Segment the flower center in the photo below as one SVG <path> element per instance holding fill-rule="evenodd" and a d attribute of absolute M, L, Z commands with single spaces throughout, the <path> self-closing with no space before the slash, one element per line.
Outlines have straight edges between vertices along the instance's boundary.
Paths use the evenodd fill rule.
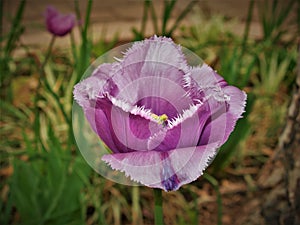
<path fill-rule="evenodd" d="M 163 114 L 159 116 L 153 113 L 152 112 L 151 117 L 157 121 L 157 123 L 162 125 L 166 125 L 166 121 L 168 120 L 168 116 L 165 114 Z"/>

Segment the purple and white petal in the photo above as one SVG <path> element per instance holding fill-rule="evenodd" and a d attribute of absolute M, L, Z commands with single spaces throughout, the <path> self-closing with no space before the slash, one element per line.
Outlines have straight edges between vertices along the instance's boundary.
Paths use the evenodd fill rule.
<path fill-rule="evenodd" d="M 114 152 L 122 152 L 143 151 L 147 150 L 148 140 L 153 134 L 159 132 L 160 129 L 163 129 L 162 125 L 157 123 L 153 121 L 150 112 L 144 110 L 136 107 L 132 107 L 125 103 L 121 103 L 116 100 L 107 98 L 99 98 L 96 103 L 95 118 L 94 123 L 98 134 L 101 139 L 105 136 L 109 135 L 102 132 L 108 132 L 116 148 L 111 150 Z M 103 121 L 101 121 L 101 117 L 105 117 L 106 122 L 105 127 L 110 128 L 107 130 L 103 130 Z M 93 123 L 93 120 L 88 122 Z"/>
<path fill-rule="evenodd" d="M 83 80 L 79 83 L 74 86 L 74 92 L 73 90 L 74 98 L 79 105 L 84 109 L 88 107 L 95 107 L 95 103 L 98 98 L 103 96 L 104 93 L 111 95 L 113 95 L 117 94 L 118 90 L 118 88 L 114 82 L 110 79 L 112 75 L 110 71 L 112 70 L 113 64 L 111 64 L 105 63 L 107 64 L 102 64 L 98 67 L 94 71 L 91 76 Z"/>
<path fill-rule="evenodd" d="M 224 104 L 220 104 L 219 108 L 216 107 L 214 103 L 211 103 L 211 105 L 214 105 L 214 109 L 218 109 L 218 110 L 211 114 L 210 118 L 208 118 L 207 122 L 203 129 L 200 140 L 199 144 L 202 145 L 213 142 L 218 142 L 219 147 L 226 142 L 234 128 L 238 119 L 242 117 L 246 103 L 246 99 L 247 97 L 245 93 L 237 88 L 232 86 L 227 86 L 222 89 L 227 96 L 228 96 L 229 100 L 227 100 L 225 106 Z"/>
<path fill-rule="evenodd" d="M 125 79 L 129 79 L 130 75 L 115 75 L 113 78 L 114 83 L 118 86 L 118 93 L 115 97 L 118 99 L 126 101 L 129 105 L 136 105 L 145 107 L 146 109 L 150 109 L 154 114 L 159 115 L 166 114 L 170 118 L 174 118 L 178 115 L 182 113 L 183 110 L 188 109 L 193 102 L 191 98 L 187 95 L 185 90 L 181 85 L 169 79 L 159 76 L 153 76 L 141 77 L 135 80 L 130 81 Z M 124 82 L 125 86 L 119 82 Z"/>
<path fill-rule="evenodd" d="M 153 36 L 150 38 L 143 41 L 134 43 L 132 47 L 125 53 L 124 58 L 121 63 L 122 67 L 125 68 L 133 64 L 137 65 L 136 72 L 141 72 L 136 75 L 139 76 L 143 76 L 142 74 L 150 72 L 154 75 L 158 72 L 167 72 L 169 68 L 176 68 L 180 70 L 186 67 L 187 63 L 184 55 L 180 46 L 174 43 L 171 38 Z M 176 74 L 164 73 L 160 75 L 172 80 L 181 82 L 181 77 L 176 76 Z"/>
<path fill-rule="evenodd" d="M 206 145 L 208 146 L 188 147 L 190 148 L 175 149 L 167 152 L 151 151 L 139 152 L 123 153 L 104 155 L 101 159 L 109 164 L 112 168 L 123 172 L 133 180 L 149 187 L 156 188 L 160 188 L 166 191 L 174 191 L 179 189 L 183 185 L 192 182 L 202 175 L 211 158 L 213 158 L 216 152 L 216 146 L 212 145 Z"/>
<path fill-rule="evenodd" d="M 153 149 L 157 151 L 166 151 L 177 148 L 184 148 L 192 146 L 197 146 L 199 141 L 200 136 L 203 128 L 207 120 L 209 113 L 206 109 L 201 103 L 197 105 L 191 105 L 189 109 L 184 111 L 181 115 L 169 121 L 166 129 L 161 131 L 153 136 L 149 140 L 148 149 L 152 150 Z"/>
<path fill-rule="evenodd" d="M 184 77 L 184 86 L 189 94 L 191 98 L 193 98 L 197 103 L 198 101 L 202 102 L 212 97 L 217 101 L 225 101 L 228 99 L 227 96 L 222 89 L 223 87 L 227 86 L 227 84 L 222 77 L 221 77 L 210 67 L 206 64 L 201 65 L 203 66 L 197 67 L 192 67 L 188 73 Z"/>

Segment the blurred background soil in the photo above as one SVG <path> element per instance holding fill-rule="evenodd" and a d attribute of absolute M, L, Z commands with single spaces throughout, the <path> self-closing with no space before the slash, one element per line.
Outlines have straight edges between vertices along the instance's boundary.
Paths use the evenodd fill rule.
<path fill-rule="evenodd" d="M 105 31 L 107 39 L 111 39 L 117 33 L 120 40 L 132 40 L 132 27 L 140 27 L 143 11 L 143 0 L 119 0 L 103 1 L 94 1 L 91 17 L 92 34 L 97 40 Z M 59 1 L 61 0 L 47 0 L 43 1 L 37 0 L 29 0 L 24 13 L 23 23 L 26 27 L 25 33 L 22 37 L 25 44 L 43 45 L 48 42 L 51 38 L 49 34 L 44 28 L 44 19 L 43 15 L 46 7 L 52 5 L 56 7 L 64 13 L 70 13 L 74 11 L 74 6 L 73 1 L 69 0 Z M 242 34 L 247 15 L 249 1 L 245 0 L 200 0 L 197 4 L 203 13 L 210 15 L 219 14 L 229 18 L 237 18 L 237 23 L 234 31 L 238 34 Z M 261 32 L 258 21 L 258 13 L 255 8 L 253 15 L 250 33 L 250 37 L 261 37 Z M 4 13 L 8 15 L 13 15 L 18 5 L 19 0 L 12 0 L 10 1 L 4 1 Z M 181 0 L 176 4 L 172 17 L 176 18 L 181 10 L 185 8 L 189 1 Z M 163 1 L 157 0 L 153 0 L 159 17 L 161 17 Z M 86 1 L 79 1 L 81 11 L 85 13 Z M 183 24 L 191 25 L 196 22 L 187 17 L 183 22 Z M 153 34 L 153 30 L 152 26 L 148 26 L 145 34 Z M 4 32 L 10 30 L 7 19 L 4 23 Z M 61 46 L 65 45 L 66 37 L 64 41 L 59 42 Z"/>

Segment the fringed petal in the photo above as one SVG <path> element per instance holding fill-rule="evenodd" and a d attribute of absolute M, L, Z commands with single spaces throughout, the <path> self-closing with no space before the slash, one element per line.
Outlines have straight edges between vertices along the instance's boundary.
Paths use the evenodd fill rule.
<path fill-rule="evenodd" d="M 141 74 L 145 74 L 151 73 L 155 75 L 161 71 L 161 76 L 163 76 L 174 81 L 181 81 L 182 78 L 173 73 L 167 73 L 170 68 L 175 68 L 180 70 L 186 67 L 187 63 L 184 55 L 180 46 L 174 43 L 171 38 L 153 36 L 153 37 L 140 42 L 136 42 L 124 55 L 124 58 L 121 63 L 122 67 L 125 68 L 133 64 L 137 64 L 137 72 L 141 72 L 136 76 L 144 76 Z"/>
<path fill-rule="evenodd" d="M 204 146 L 192 147 L 187 148 L 175 149 L 167 152 L 151 151 L 142 152 L 122 153 L 106 155 L 102 156 L 102 160 L 109 164 L 114 169 L 124 172 L 126 176 L 129 176 L 132 180 L 152 188 L 160 188 L 166 191 L 174 191 L 179 189 L 183 185 L 193 181 L 203 174 L 203 172 L 208 165 L 210 161 L 214 156 L 216 152 L 216 147 L 212 145 L 208 145 Z"/>
<path fill-rule="evenodd" d="M 185 74 L 184 79 L 184 86 L 189 94 L 191 98 L 193 98 L 197 103 L 198 101 L 202 102 L 206 100 L 211 97 L 215 99 L 216 101 L 221 102 L 228 100 L 228 96 L 223 92 L 222 88 L 228 85 L 227 84 L 222 77 L 221 77 L 210 67 L 206 64 L 204 64 L 200 67 L 192 67 L 189 73 Z"/>
<path fill-rule="evenodd" d="M 161 76 L 153 76 L 141 77 L 138 79 L 130 81 L 127 79 L 131 79 L 130 74 L 126 75 L 120 74 L 113 77 L 114 84 L 115 82 L 118 87 L 118 93 L 115 97 L 118 99 L 123 100 L 127 102 L 131 105 L 136 105 L 150 109 L 154 114 L 159 115 L 166 114 L 169 118 L 173 118 L 182 113 L 183 109 L 188 109 L 193 102 L 191 98 L 185 94 L 186 92 L 182 86 L 175 82 L 169 79 L 165 78 Z"/>
<path fill-rule="evenodd" d="M 230 98 L 224 104 L 219 102 L 219 107 L 216 106 L 216 103 L 210 103 L 213 107 L 210 115 L 204 127 L 199 143 L 201 145 L 214 142 L 218 142 L 219 147 L 226 142 L 229 136 L 234 129 L 235 126 L 238 119 L 242 117 L 246 103 L 246 99 L 247 97 L 245 93 L 237 88 L 232 86 L 227 86 L 223 88 L 224 93 Z"/>
<path fill-rule="evenodd" d="M 224 79 L 215 72 L 212 68 L 205 64 L 200 67 L 195 67 L 191 69 L 189 74 L 186 74 L 184 78 L 185 82 L 185 86 L 191 98 L 196 102 L 201 102 L 206 108 L 207 113 L 205 115 L 207 121 L 202 132 L 198 145 L 202 145 L 215 142 L 220 146 L 226 141 L 233 130 L 237 121 L 241 116 L 244 111 L 246 100 L 246 94 L 242 91 L 235 87 L 229 86 Z"/>
<path fill-rule="evenodd" d="M 79 105 L 85 110 L 88 108 L 92 107 L 93 108 L 98 97 L 104 92 L 104 88 L 106 83 L 106 80 L 100 79 L 94 76 L 92 76 L 87 78 L 79 83 L 75 85 L 73 93 L 74 94 L 74 98 Z"/>
<path fill-rule="evenodd" d="M 110 64 L 106 63 L 105 64 L 101 64 L 99 67 L 94 70 L 91 76 L 83 80 L 79 83 L 74 86 L 74 92 L 73 90 L 74 98 L 79 105 L 85 110 L 89 107 L 94 107 L 95 105 L 96 100 L 100 97 L 102 97 L 104 93 L 112 95 L 115 95 L 118 91 L 118 89 L 116 85 L 111 79 L 112 74 L 111 73 L 113 65 L 114 64 Z"/>

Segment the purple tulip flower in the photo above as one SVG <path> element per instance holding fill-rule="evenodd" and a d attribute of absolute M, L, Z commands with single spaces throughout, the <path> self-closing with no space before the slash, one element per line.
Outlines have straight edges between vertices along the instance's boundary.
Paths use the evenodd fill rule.
<path fill-rule="evenodd" d="M 71 14 L 65 15 L 59 13 L 54 7 L 50 6 L 48 7 L 47 7 L 45 15 L 46 23 L 47 28 L 49 32 L 56 36 L 63 36 L 67 34 L 72 30 L 75 25 L 75 15 Z"/>
<path fill-rule="evenodd" d="M 101 158 L 114 169 L 123 172 L 133 180 L 149 187 L 162 189 L 166 191 L 176 190 L 180 187 L 197 179 L 203 172 L 213 159 L 218 149 L 227 139 L 244 111 L 246 100 L 246 94 L 234 86 L 230 86 L 211 68 L 205 64 L 194 67 L 188 65 L 181 47 L 177 45 L 169 38 L 155 36 L 140 42 L 137 42 L 124 53 L 124 57 L 113 63 L 104 63 L 94 70 L 92 75 L 75 86 L 74 91 L 74 98 L 83 109 L 86 117 L 94 131 L 111 150 L 113 154 L 106 154 Z"/>

